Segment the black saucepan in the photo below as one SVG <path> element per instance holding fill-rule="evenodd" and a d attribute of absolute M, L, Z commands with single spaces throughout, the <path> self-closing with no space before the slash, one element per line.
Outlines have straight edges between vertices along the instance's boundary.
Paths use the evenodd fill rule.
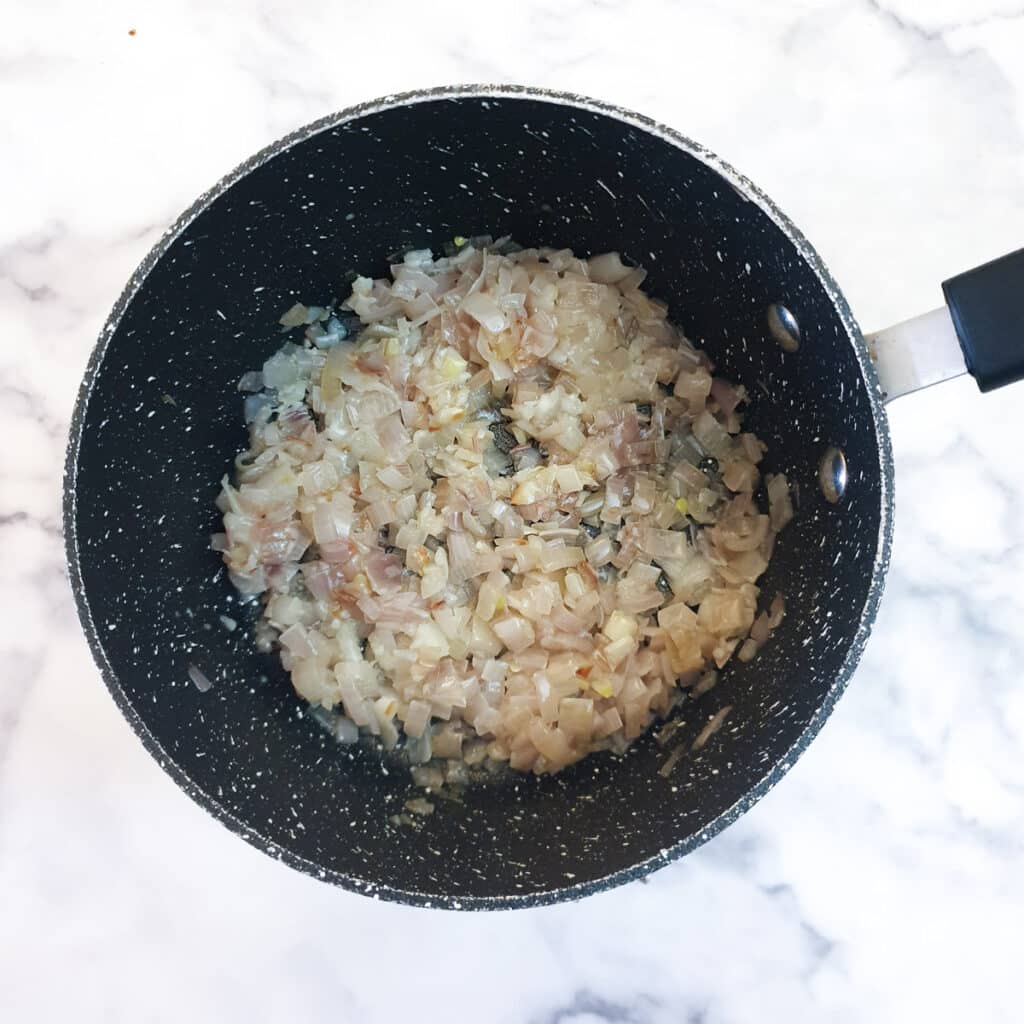
<path fill-rule="evenodd" d="M 803 237 L 758 189 L 701 147 L 640 116 L 576 97 L 512 88 L 467 87 L 393 97 L 327 118 L 269 147 L 229 175 L 180 218 L 133 276 L 106 324 L 87 371 L 74 415 L 67 461 L 64 522 L 71 578 L 90 645 L 115 701 L 152 755 L 189 795 L 248 841 L 301 870 L 351 889 L 412 904 L 473 908 L 527 905 L 572 898 L 643 875 L 699 846 L 744 811 L 778 781 L 819 729 L 854 671 L 877 608 L 891 544 L 893 473 L 882 391 L 865 342 L 838 288 Z M 445 803 L 415 831 L 388 822 L 413 790 L 404 771 L 384 771 L 374 749 L 338 747 L 302 708 L 275 656 L 257 654 L 252 635 L 256 609 L 240 607 L 210 542 L 220 479 L 246 441 L 236 381 L 281 346 L 277 317 L 296 299 L 323 304 L 342 294 L 345 273 L 386 273 L 389 254 L 484 233 L 589 253 L 616 250 L 651 272 L 644 287 L 669 303 L 672 318 L 709 351 L 722 373 L 755 394 L 747 423 L 769 446 L 769 471 L 785 471 L 799 489 L 799 515 L 782 535 L 763 587 L 787 596 L 786 622 L 753 663 L 732 665 L 717 688 L 680 708 L 685 742 L 725 703 L 734 707 L 725 727 L 700 753 L 682 760 L 668 780 L 657 774 L 665 753 L 647 736 L 625 757 L 595 756 L 553 778 L 524 778 L 468 792 L 462 804 Z M 949 283 L 950 300 L 968 362 L 986 386 L 1021 375 L 1022 308 L 1006 309 L 1006 275 L 1022 277 L 1019 257 Z M 879 340 L 913 386 L 930 345 L 911 329 Z M 214 683 L 203 693 L 188 680 L 192 662 Z M 1016 359 L 999 339 L 1017 324 Z M 221 615 L 239 620 L 237 631 L 225 630 Z"/>

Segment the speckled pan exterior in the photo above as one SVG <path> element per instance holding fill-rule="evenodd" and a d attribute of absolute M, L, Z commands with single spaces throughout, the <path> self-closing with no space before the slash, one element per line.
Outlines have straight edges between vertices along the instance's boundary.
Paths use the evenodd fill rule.
<path fill-rule="evenodd" d="M 64 521 L 69 566 L 83 627 L 112 696 L 151 754 L 192 798 L 252 844 L 295 868 L 367 895 L 416 905 L 468 909 L 528 906 L 575 898 L 643 876 L 700 845 L 745 811 L 782 777 L 820 728 L 855 669 L 878 605 L 891 542 L 892 468 L 888 432 L 876 375 L 847 304 L 809 244 L 757 188 L 704 149 L 641 116 L 579 97 L 511 87 L 472 86 L 393 96 L 325 118 L 263 150 L 216 185 L 176 222 L 133 275 L 104 328 L 86 373 L 74 415 L 66 466 Z M 322 304 L 344 294 L 343 276 L 355 270 L 382 275 L 390 253 L 481 233 L 595 253 L 613 248 L 650 269 L 647 290 L 669 303 L 672 317 L 754 396 L 748 423 L 770 446 L 768 470 L 784 470 L 799 487 L 799 516 L 781 537 L 763 592 L 784 591 L 790 614 L 755 662 L 729 667 L 718 687 L 680 710 L 686 744 L 721 705 L 734 705 L 725 727 L 698 755 L 685 757 L 668 781 L 656 773 L 666 754 L 647 736 L 624 758 L 594 757 L 552 779 L 523 778 L 469 793 L 463 804 L 443 803 L 416 831 L 387 821 L 412 792 L 407 776 L 369 749 L 338 748 L 305 712 L 276 661 L 253 650 L 254 607 L 240 607 L 207 537 L 218 526 L 214 502 L 221 477 L 246 441 L 236 380 L 282 344 L 276 317 L 296 299 Z M 814 484 L 819 455 L 831 444 L 845 450 L 852 478 L 844 504 L 828 506 Z M 778 300 L 797 314 L 803 338 L 799 353 L 785 354 L 766 332 L 765 308 Z M 198 665 L 214 683 L 202 694 L 187 679 L 188 663 Z M 223 628 L 221 614 L 240 621 L 235 632 Z"/>

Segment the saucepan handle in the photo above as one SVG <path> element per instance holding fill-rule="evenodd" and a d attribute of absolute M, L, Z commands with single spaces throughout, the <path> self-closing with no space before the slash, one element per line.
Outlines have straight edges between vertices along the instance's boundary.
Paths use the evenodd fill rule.
<path fill-rule="evenodd" d="M 965 373 L 970 373 L 984 392 L 1024 379 L 1024 248 L 942 282 L 946 306 L 866 337 L 870 352 L 877 366 L 886 401 Z"/>

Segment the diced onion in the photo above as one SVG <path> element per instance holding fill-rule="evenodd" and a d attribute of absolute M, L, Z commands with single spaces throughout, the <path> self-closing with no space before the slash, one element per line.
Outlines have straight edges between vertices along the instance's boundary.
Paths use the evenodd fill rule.
<path fill-rule="evenodd" d="M 342 306 L 294 304 L 280 317 L 292 340 L 239 380 L 250 441 L 218 496 L 223 528 L 211 541 L 239 592 L 265 601 L 256 634 L 261 651 L 276 645 L 297 694 L 341 744 L 369 734 L 412 764 L 414 781 L 441 795 L 500 763 L 511 770 L 553 773 L 599 749 L 623 753 L 633 739 L 676 706 L 682 689 L 699 698 L 715 685 L 721 665 L 755 656 L 784 618 L 781 597 L 764 611 L 758 588 L 780 530 L 794 514 L 788 483 L 783 475 L 767 475 L 768 510 L 756 504 L 764 445 L 741 427 L 748 392 L 714 373 L 714 364 L 668 321 L 666 304 L 639 291 L 646 271 L 627 267 L 615 251 L 580 260 L 568 249 L 519 250 L 506 239 L 458 239 L 455 255 L 438 258 L 424 248 L 395 259 L 388 278 L 356 277 Z M 702 728 L 693 749 L 705 743 L 729 711 L 725 708 Z M 211 682 L 191 663 L 188 678 L 203 691 Z M 680 743 L 661 770 L 666 775 L 689 748 Z M 416 798 L 405 810 L 429 814 L 434 804 Z M 361 321 L 350 337 L 350 311 Z"/>
<path fill-rule="evenodd" d="M 777 532 L 784 528 L 792 519 L 794 515 L 794 510 L 790 494 L 789 486 L 786 476 L 781 474 L 768 474 L 765 479 L 766 489 L 768 494 L 771 524 L 772 529 Z"/>
<path fill-rule="evenodd" d="M 212 683 L 209 679 L 196 665 L 189 663 L 187 670 L 188 676 L 200 693 L 204 693 L 208 691 L 212 688 Z"/>

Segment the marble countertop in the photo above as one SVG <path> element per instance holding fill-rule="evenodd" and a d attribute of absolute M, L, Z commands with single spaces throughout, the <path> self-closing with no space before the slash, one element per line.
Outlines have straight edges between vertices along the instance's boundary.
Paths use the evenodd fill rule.
<path fill-rule="evenodd" d="M 495 1024 L 729 1024 L 748 1021 L 1016 1021 L 1024 906 L 1024 528 L 1020 436 L 1024 429 L 1024 385 L 982 398 L 968 378 L 901 400 L 890 408 L 899 502 L 891 574 L 873 638 L 850 689 L 819 738 L 783 782 L 738 823 L 688 858 L 641 882 L 570 905 L 501 914 L 462 915 L 385 905 L 324 886 L 256 852 L 195 807 L 145 754 L 104 689 L 79 629 L 66 579 L 59 529 L 60 476 L 70 408 L 95 335 L 131 270 L 181 209 L 232 166 L 276 137 L 327 112 L 391 91 L 447 82 L 519 81 L 594 95 L 655 116 L 710 146 L 772 194 L 821 252 L 868 330 L 938 306 L 942 278 L 1024 244 L 1024 9 L 1018 0 L 783 0 L 777 3 L 525 2 L 501 16 L 490 5 L 299 3 L 43 3 L 9 12 L 0 44 L 3 215 L 0 221 L 0 572 L 4 619 L 0 644 L 0 1020 L 104 1021 L 463 1020 L 472 999 Z"/>

